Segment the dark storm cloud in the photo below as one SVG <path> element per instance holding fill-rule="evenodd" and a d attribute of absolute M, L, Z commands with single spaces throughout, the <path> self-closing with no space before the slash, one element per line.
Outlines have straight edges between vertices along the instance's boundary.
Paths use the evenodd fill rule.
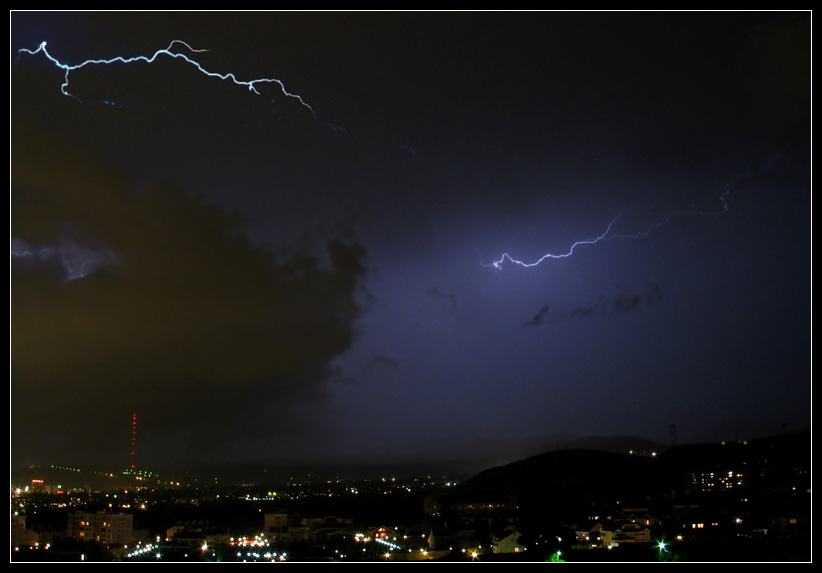
<path fill-rule="evenodd" d="M 543 324 L 569 320 L 586 318 L 594 316 L 608 316 L 620 313 L 626 313 L 642 307 L 662 303 L 662 294 L 660 288 L 656 285 L 652 285 L 641 292 L 621 293 L 613 297 L 601 296 L 595 303 L 588 303 L 576 306 L 570 310 L 556 310 L 552 312 L 549 304 L 544 305 L 532 318 L 522 324 L 524 326 L 538 326 Z"/>
<path fill-rule="evenodd" d="M 321 395 L 330 360 L 350 348 L 360 311 L 357 294 L 363 273 L 364 249 L 351 241 L 329 240 L 323 259 L 294 252 L 277 257 L 250 244 L 239 231 L 239 218 L 167 184 L 133 191 L 120 175 L 64 142 L 17 131 L 12 138 L 11 237 L 40 249 L 68 241 L 81 247 L 81 253 L 112 253 L 85 277 L 70 279 L 56 257 L 15 257 L 11 279 L 11 384 L 15 453 L 24 458 L 28 445 L 26 428 L 34 428 L 55 446 L 61 435 L 85 435 L 82 446 L 89 450 L 118 449 L 122 438 L 111 434 L 128 411 L 147 412 L 141 419 L 144 429 L 182 435 L 181 446 L 212 449 L 253 432 L 282 430 L 287 424 L 290 402 Z"/>

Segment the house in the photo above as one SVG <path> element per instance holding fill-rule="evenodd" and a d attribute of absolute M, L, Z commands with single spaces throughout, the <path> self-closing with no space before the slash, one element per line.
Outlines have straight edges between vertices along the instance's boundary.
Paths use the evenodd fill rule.
<path fill-rule="evenodd" d="M 430 551 L 443 550 L 461 550 L 476 549 L 483 546 L 476 529 L 461 529 L 449 531 L 442 527 L 435 527 L 430 530 L 428 537 L 428 547 Z"/>
<path fill-rule="evenodd" d="M 501 533 L 492 535 L 492 553 L 518 553 L 525 550 L 525 546 L 520 543 L 519 540 L 522 534 L 517 530 L 515 526 L 508 526 Z"/>
<path fill-rule="evenodd" d="M 598 547 L 600 545 L 601 533 L 603 528 L 603 524 L 602 520 L 590 520 L 583 524 L 577 525 L 574 526 L 576 540 L 579 545 L 586 548 Z"/>
<path fill-rule="evenodd" d="M 651 543 L 651 531 L 649 527 L 641 525 L 638 523 L 627 521 L 616 521 L 611 527 L 603 528 L 600 533 L 602 544 L 606 547 L 616 546 L 622 544 L 647 543 Z"/>

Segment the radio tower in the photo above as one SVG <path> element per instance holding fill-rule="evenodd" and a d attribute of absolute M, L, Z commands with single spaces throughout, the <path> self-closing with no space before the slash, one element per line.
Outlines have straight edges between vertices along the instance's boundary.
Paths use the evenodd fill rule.
<path fill-rule="evenodd" d="M 136 453 L 137 431 L 137 415 L 135 412 L 132 416 L 131 433 L 130 464 L 129 473 L 136 474 Z"/>
<path fill-rule="evenodd" d="M 677 443 L 676 425 L 675 422 L 671 422 L 670 425 L 670 435 L 671 447 L 676 447 Z"/>

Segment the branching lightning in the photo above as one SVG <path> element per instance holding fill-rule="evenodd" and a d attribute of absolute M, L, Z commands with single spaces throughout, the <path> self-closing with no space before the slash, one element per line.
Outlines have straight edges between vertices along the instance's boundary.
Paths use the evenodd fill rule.
<path fill-rule="evenodd" d="M 182 61 L 193 67 L 203 75 L 225 81 L 229 81 L 238 86 L 244 87 L 257 96 L 264 97 L 258 88 L 270 84 L 277 86 L 284 96 L 295 100 L 311 113 L 314 120 L 320 124 L 347 135 L 348 133 L 345 129 L 319 119 L 314 109 L 299 95 L 287 91 L 283 82 L 275 78 L 260 78 L 249 80 L 241 80 L 233 73 L 219 73 L 207 70 L 202 64 L 195 60 L 193 55 L 209 51 L 204 49 L 195 49 L 182 40 L 174 40 L 164 49 L 157 50 L 153 55 L 130 57 L 117 56 L 109 59 L 90 59 L 74 65 L 62 62 L 49 52 L 45 40 L 34 50 L 25 48 L 19 49 L 15 64 L 25 55 L 33 56 L 42 55 L 65 74 L 60 89 L 62 94 L 82 103 L 100 103 L 117 107 L 117 102 L 102 100 L 87 102 L 71 91 L 72 74 L 84 68 L 117 64 L 127 65 L 140 62 L 148 64 L 152 64 L 162 57 L 167 57 Z M 110 252 L 97 251 L 76 245 L 70 240 L 64 240 L 59 245 L 36 248 L 19 239 L 11 238 L 10 254 L 11 260 L 48 261 L 56 262 L 64 270 L 66 279 L 71 280 L 85 277 L 101 264 L 110 263 L 117 260 L 117 256 Z"/>
<path fill-rule="evenodd" d="M 117 63 L 128 64 L 138 62 L 153 63 L 161 56 L 166 56 L 184 61 L 206 76 L 226 81 L 230 81 L 239 86 L 245 87 L 254 94 L 262 97 L 256 86 L 264 84 L 277 84 L 285 97 L 295 99 L 312 114 L 314 120 L 337 131 L 347 134 L 345 129 L 319 119 L 314 109 L 299 95 L 288 92 L 281 80 L 273 78 L 261 78 L 250 80 L 240 80 L 232 73 L 219 73 L 207 70 L 199 63 L 184 53 L 171 51 L 175 45 L 183 46 L 193 54 L 209 51 L 204 49 L 194 49 L 185 42 L 180 40 L 173 40 L 167 48 L 156 51 L 152 56 L 137 56 L 128 58 L 120 56 L 108 59 L 91 59 L 75 65 L 70 65 L 60 61 L 48 52 L 45 41 L 41 43 L 37 49 L 33 50 L 23 48 L 18 51 L 18 60 L 22 54 L 34 55 L 41 53 L 56 66 L 64 71 L 64 81 L 61 86 L 61 92 L 65 95 L 81 101 L 80 98 L 70 92 L 69 87 L 71 73 L 88 66 L 103 66 Z M 116 105 L 107 101 L 108 105 Z"/>
<path fill-rule="evenodd" d="M 727 190 L 720 195 L 720 200 L 722 204 L 722 209 L 715 212 L 704 212 L 696 210 L 684 211 L 678 210 L 671 213 L 661 220 L 655 223 L 643 231 L 631 233 L 613 233 L 612 230 L 615 224 L 624 211 L 617 214 L 607 226 L 603 233 L 596 237 L 575 242 L 566 252 L 557 254 L 547 253 L 532 263 L 516 259 L 507 253 L 503 253 L 500 258 L 489 264 L 484 264 L 483 266 L 501 269 L 505 261 L 524 267 L 534 267 L 550 259 L 560 259 L 567 258 L 574 254 L 575 249 L 582 245 L 590 245 L 605 241 L 610 241 L 616 239 L 635 239 L 645 237 L 656 229 L 665 225 L 675 218 L 681 216 L 694 215 L 715 217 L 728 211 L 727 197 L 730 192 Z"/>

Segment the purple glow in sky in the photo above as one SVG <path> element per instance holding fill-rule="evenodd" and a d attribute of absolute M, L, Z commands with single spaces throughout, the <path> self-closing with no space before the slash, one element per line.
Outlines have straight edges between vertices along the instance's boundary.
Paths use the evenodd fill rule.
<path fill-rule="evenodd" d="M 810 12 L 279 13 L 11 12 L 10 360 L 12 462 L 84 463 L 127 459 L 130 417 L 139 412 L 141 453 L 147 464 L 237 461 L 386 461 L 457 457 L 479 445 L 559 434 L 636 436 L 667 443 L 670 422 L 677 422 L 680 442 L 761 436 L 811 424 Z M 165 53 L 176 39 L 196 49 L 184 57 Z"/>

